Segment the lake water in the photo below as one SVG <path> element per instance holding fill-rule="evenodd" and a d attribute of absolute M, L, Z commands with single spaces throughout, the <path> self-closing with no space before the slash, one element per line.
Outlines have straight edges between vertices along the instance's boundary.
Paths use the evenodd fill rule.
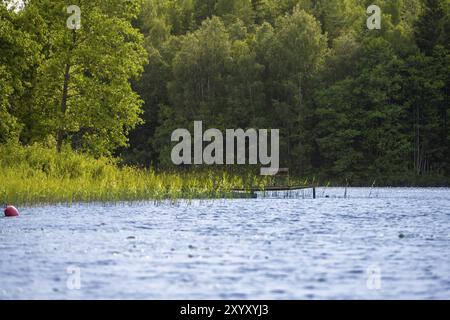
<path fill-rule="evenodd" d="M 450 299 L 450 189 L 352 189 L 328 188 L 317 190 L 318 199 L 312 200 L 310 191 L 288 194 L 269 194 L 257 199 L 219 200 L 156 204 L 150 203 L 110 205 L 98 204 L 23 208 L 19 218 L 0 218 L 0 299 L 372 299 Z"/>

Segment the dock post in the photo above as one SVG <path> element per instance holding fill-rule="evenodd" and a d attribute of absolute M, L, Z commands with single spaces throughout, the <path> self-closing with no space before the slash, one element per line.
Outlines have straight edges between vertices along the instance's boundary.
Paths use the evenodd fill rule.
<path fill-rule="evenodd" d="M 313 186 L 313 199 L 316 199 L 316 188 L 317 187 Z"/>

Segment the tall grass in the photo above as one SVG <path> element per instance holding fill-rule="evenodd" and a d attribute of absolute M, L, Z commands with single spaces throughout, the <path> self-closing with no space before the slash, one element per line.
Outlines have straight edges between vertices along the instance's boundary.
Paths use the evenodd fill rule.
<path fill-rule="evenodd" d="M 28 146 L 0 145 L 0 203 L 23 205 L 53 204 L 60 203 L 69 204 L 77 202 L 113 202 L 178 199 L 211 198 L 233 197 L 233 189 L 263 188 L 272 182 L 270 178 L 266 178 L 250 173 L 233 174 L 225 171 L 213 170 L 208 170 L 161 172 L 126 166 L 120 166 L 117 159 L 107 158 L 98 159 L 66 149 L 59 153 L 54 150 L 37 145 Z"/>

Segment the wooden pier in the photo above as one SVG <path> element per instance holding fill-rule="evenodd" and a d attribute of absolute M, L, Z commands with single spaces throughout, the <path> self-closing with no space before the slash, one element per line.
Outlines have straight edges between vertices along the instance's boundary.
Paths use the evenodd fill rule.
<path fill-rule="evenodd" d="M 262 188 L 233 189 L 232 192 L 236 193 L 237 197 L 246 198 L 244 197 L 251 198 L 257 198 L 257 193 L 260 192 L 264 193 L 267 192 L 288 192 L 301 190 L 312 189 L 312 198 L 316 200 L 316 186 L 314 185 L 304 186 L 306 185 L 298 186 L 289 186 L 290 181 L 289 170 L 288 168 L 280 168 L 277 175 L 275 176 L 276 180 L 279 184 L 285 184 L 280 186 L 269 186 Z"/>
<path fill-rule="evenodd" d="M 268 186 L 270 187 L 260 188 L 235 189 L 231 190 L 235 193 L 240 194 L 248 194 L 250 198 L 257 198 L 257 193 L 259 192 L 263 193 L 268 192 L 284 192 L 296 191 L 301 190 L 312 189 L 312 198 L 316 200 L 316 187 L 314 186 Z"/>

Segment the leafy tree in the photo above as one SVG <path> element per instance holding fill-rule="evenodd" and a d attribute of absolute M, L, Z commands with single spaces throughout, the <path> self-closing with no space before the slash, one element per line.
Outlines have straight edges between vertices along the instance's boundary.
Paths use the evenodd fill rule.
<path fill-rule="evenodd" d="M 365 25 L 365 7 L 358 5 L 356 0 L 307 0 L 305 1 L 300 1 L 298 6 L 314 16 L 319 22 L 324 33 L 327 33 L 329 42 L 332 43 L 333 40 L 342 35 L 349 32 L 360 29 L 363 24 Z"/>
<path fill-rule="evenodd" d="M 208 126 L 219 128 L 248 127 L 251 123 L 253 118 L 247 117 L 249 113 L 256 115 L 262 102 L 262 83 L 258 81 L 262 66 L 256 62 L 256 55 L 246 41 L 239 38 L 246 38 L 245 28 L 241 37 L 232 40 L 229 32 L 222 21 L 217 16 L 205 21 L 200 29 L 183 37 L 180 48 L 172 61 L 172 80 L 167 84 L 169 101 L 166 105 L 160 105 L 159 120 L 160 125 L 156 131 L 156 143 L 162 147 L 160 159 L 167 161 L 170 147 L 170 133 L 176 128 L 192 126 L 193 121 L 200 119 Z"/>
<path fill-rule="evenodd" d="M 408 158 L 404 156 L 409 153 L 407 136 L 402 125 L 405 117 L 404 110 L 397 102 L 400 89 L 401 80 L 396 72 L 401 62 L 396 58 L 392 49 L 385 40 L 379 38 L 367 40 L 363 45 L 361 54 L 357 64 L 357 75 L 337 81 L 331 88 L 320 90 L 317 97 L 318 107 L 316 111 L 321 120 L 318 124 L 316 130 L 316 137 L 320 153 L 320 162 L 318 166 L 323 168 L 326 176 L 340 177 L 341 181 L 359 182 L 366 181 L 372 177 L 385 178 L 403 174 L 408 170 Z"/>
<path fill-rule="evenodd" d="M 127 133 L 139 123 L 141 101 L 136 93 L 132 91 L 129 80 L 141 73 L 146 57 L 142 42 L 142 35 L 130 24 L 138 12 L 138 6 L 118 0 L 105 3 L 101 1 L 78 1 L 77 4 L 82 10 L 81 30 L 71 30 L 66 27 L 67 7 L 74 2 L 66 1 L 32 0 L 27 3 L 24 10 L 34 12 L 44 23 L 43 61 L 38 71 L 36 82 L 33 88 L 34 102 L 39 114 L 35 125 L 40 129 L 38 133 L 32 130 L 38 136 L 55 135 L 58 149 L 66 142 L 70 142 L 75 148 L 85 150 L 95 154 L 108 154 L 118 147 L 127 145 Z"/>
<path fill-rule="evenodd" d="M 35 27 L 39 25 L 39 21 L 29 21 L 28 17 L 25 13 L 15 10 L 11 1 L 3 1 L 0 5 L 0 51 L 1 49 L 0 61 L 0 144 L 12 140 L 18 141 L 24 125 L 25 120 L 25 114 L 28 118 L 33 111 L 29 93 L 33 85 L 35 78 L 35 70 L 40 61 L 39 51 L 41 46 L 27 29 L 34 23 Z"/>
<path fill-rule="evenodd" d="M 404 83 L 402 100 L 408 113 L 407 123 L 409 127 L 410 139 L 413 143 L 412 163 L 411 167 L 416 175 L 441 174 L 448 173 L 448 164 L 447 157 L 449 150 L 447 142 L 449 128 L 448 124 L 449 110 L 448 96 L 450 59 L 448 51 L 441 47 L 437 47 L 432 57 L 419 54 L 410 57 L 406 60 L 403 72 L 405 78 Z"/>
<path fill-rule="evenodd" d="M 448 42 L 445 43 L 441 42 L 448 38 L 449 30 L 448 18 L 449 14 L 449 4 L 447 0 L 423 0 L 424 9 L 419 19 L 416 23 L 415 30 L 416 42 L 420 49 L 427 55 L 431 55 L 435 46 L 439 44 L 443 44 L 448 46 Z"/>
<path fill-rule="evenodd" d="M 273 120 L 270 124 L 277 128 L 282 128 L 284 156 L 290 166 L 305 169 L 309 164 L 306 140 L 306 127 L 309 121 L 310 109 L 309 98 L 313 88 L 314 77 L 323 63 L 327 48 L 327 39 L 325 35 L 321 34 L 319 25 L 315 18 L 297 7 L 292 14 L 284 17 L 279 20 L 274 31 L 268 26 L 264 27 L 266 35 L 259 35 L 263 49 L 259 49 L 264 55 L 262 59 L 267 71 L 266 87 L 265 92 L 271 97 L 269 113 L 273 115 Z"/>

